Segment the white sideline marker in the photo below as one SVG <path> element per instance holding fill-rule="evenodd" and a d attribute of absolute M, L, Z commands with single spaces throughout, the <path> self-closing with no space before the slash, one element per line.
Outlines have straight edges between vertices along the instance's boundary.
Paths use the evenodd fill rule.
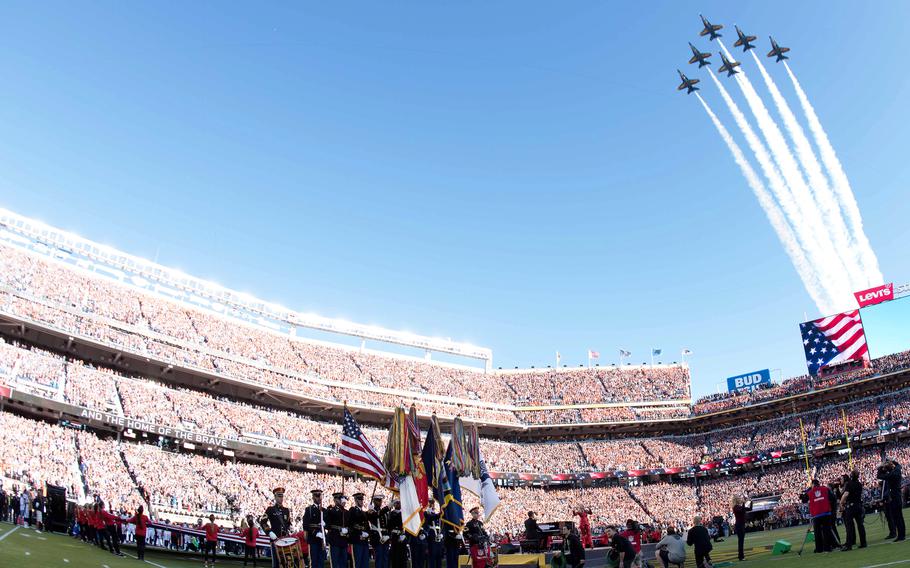
<path fill-rule="evenodd" d="M 17 525 L 11 529 L 7 532 L 2 535 L 0 535 L 0 541 L 4 540 L 7 537 L 17 530 L 18 530 L 19 526 Z"/>
<path fill-rule="evenodd" d="M 905 559 L 901 560 L 885 563 L 866 566 L 860 568 L 879 568 L 889 566 L 906 563 L 910 562 L 910 559 Z"/>

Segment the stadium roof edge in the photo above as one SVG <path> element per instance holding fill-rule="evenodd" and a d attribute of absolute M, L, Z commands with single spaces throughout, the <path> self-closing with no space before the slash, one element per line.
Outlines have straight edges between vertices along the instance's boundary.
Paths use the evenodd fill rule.
<path fill-rule="evenodd" d="M 181 270 L 167 267 L 157 263 L 90 240 L 73 233 L 24 216 L 0 207 L 0 228 L 39 243 L 65 251 L 76 252 L 94 261 L 122 271 L 212 299 L 220 303 L 231 305 L 294 325 L 314 330 L 372 340 L 485 361 L 488 367 L 492 364 L 492 350 L 472 344 L 358 323 L 292 310 L 276 303 L 262 300 L 248 293 L 235 291 L 217 283 L 190 275 Z"/>

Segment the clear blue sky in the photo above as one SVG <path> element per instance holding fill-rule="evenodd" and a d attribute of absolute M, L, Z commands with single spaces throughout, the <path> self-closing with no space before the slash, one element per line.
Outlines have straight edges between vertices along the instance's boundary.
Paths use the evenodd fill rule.
<path fill-rule="evenodd" d="M 863 212 L 869 236 L 888 280 L 910 282 L 910 159 L 910 86 L 905 45 L 910 6 L 907 2 L 638 3 L 541 3 L 523 2 L 270 3 L 6 3 L 0 13 L 0 205 L 126 250 L 298 309 L 488 345 L 500 366 L 547 365 L 558 348 L 567 363 L 583 363 L 586 349 L 598 349 L 609 363 L 620 346 L 633 350 L 633 361 L 647 361 L 649 347 L 661 347 L 674 360 L 683 347 L 691 348 L 695 393 L 711 391 L 725 376 L 767 367 L 790 375 L 805 372 L 797 323 L 814 308 L 738 170 L 695 99 L 676 92 L 676 68 L 687 68 L 687 40 L 697 41 L 699 11 L 730 28 L 737 22 L 766 48 L 769 32 L 792 49 L 792 62 L 846 167 Z M 719 112 L 722 102 L 708 80 L 701 91 Z M 787 96 L 793 98 L 781 68 L 773 73 Z"/>

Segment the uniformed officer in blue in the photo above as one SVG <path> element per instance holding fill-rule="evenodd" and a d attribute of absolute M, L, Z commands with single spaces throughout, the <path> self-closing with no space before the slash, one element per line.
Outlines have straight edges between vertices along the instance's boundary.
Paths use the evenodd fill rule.
<path fill-rule="evenodd" d="M 303 519 L 304 529 L 306 533 L 306 540 L 309 546 L 311 568 L 324 568 L 326 559 L 325 538 L 325 525 L 324 516 L 325 510 L 322 506 L 322 490 L 315 489 L 311 491 L 313 503 L 306 508 L 304 514 Z"/>

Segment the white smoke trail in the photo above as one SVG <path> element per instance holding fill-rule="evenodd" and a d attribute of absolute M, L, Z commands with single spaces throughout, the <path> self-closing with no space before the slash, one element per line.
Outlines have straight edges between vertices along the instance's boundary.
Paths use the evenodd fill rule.
<path fill-rule="evenodd" d="M 881 284 L 884 280 L 879 267 L 877 258 L 864 232 L 862 217 L 857 203 L 846 174 L 826 133 L 817 115 L 806 94 L 789 66 L 785 60 L 784 65 L 794 87 L 813 136 L 819 149 L 822 161 L 832 180 L 833 188 L 838 200 L 846 215 L 853 237 L 860 252 L 860 256 L 864 271 L 865 282 L 867 286 Z"/>
<path fill-rule="evenodd" d="M 796 227 L 805 223 L 818 241 L 819 246 L 815 253 L 822 260 L 816 266 L 826 283 L 826 287 L 832 294 L 832 300 L 837 307 L 853 301 L 852 290 L 846 267 L 827 232 L 804 178 L 780 130 L 742 69 L 734 78 L 741 89 L 776 162 L 799 208 L 800 216 L 790 218 L 790 222 Z M 724 45 L 719 42 L 727 57 L 732 61 L 733 57 Z"/>
<path fill-rule="evenodd" d="M 746 140 L 768 182 L 771 190 L 797 236 L 799 243 L 824 291 L 823 301 L 818 307 L 824 313 L 830 313 L 829 309 L 832 305 L 833 291 L 825 272 L 819 268 L 825 261 L 818 253 L 820 246 L 815 234 L 802 219 L 795 201 L 790 191 L 773 161 L 767 149 L 719 79 L 708 69 L 709 76 L 712 78 L 736 123 Z"/>
<path fill-rule="evenodd" d="M 717 130 L 729 149 L 747 182 L 755 195 L 811 298 L 822 313 L 829 313 L 829 306 L 824 298 L 825 294 L 817 275 L 809 263 L 794 234 L 779 208 L 740 148 L 719 119 L 699 93 L 695 93 Z"/>
<path fill-rule="evenodd" d="M 842 252 L 841 256 L 847 268 L 853 290 L 860 290 L 867 287 L 861 260 L 861 252 L 852 242 L 839 206 L 821 166 L 802 127 L 756 53 L 753 50 L 752 55 L 782 119 L 785 127 L 793 143 L 799 162 L 806 173 L 809 186 L 814 196 L 816 205 L 822 213 L 824 224 L 836 248 Z"/>

